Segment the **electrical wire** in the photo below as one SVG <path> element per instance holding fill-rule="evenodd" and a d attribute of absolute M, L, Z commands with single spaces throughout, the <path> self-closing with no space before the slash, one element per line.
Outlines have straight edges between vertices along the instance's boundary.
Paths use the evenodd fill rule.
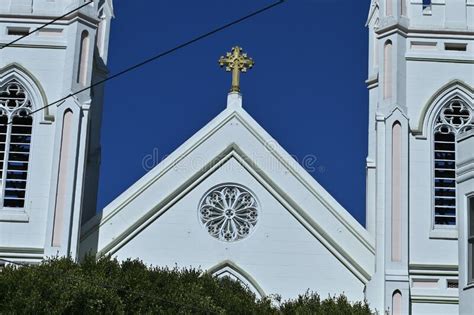
<path fill-rule="evenodd" d="M 69 98 L 107 82 L 134 70 L 135 70 L 156 60 L 175 52 L 180 49 L 184 48 L 198 41 L 202 40 L 228 28 L 269 10 L 285 2 L 287 0 L 279 0 L 279 1 L 264 7 L 244 16 L 196 37 L 172 48 L 158 54 L 147 59 L 110 76 L 102 80 L 100 80 L 90 85 L 72 93 L 53 102 L 34 110 L 24 116 L 30 116 L 42 110 L 64 101 Z M 13 122 L 10 121 L 3 125 L 11 124 Z"/>
<path fill-rule="evenodd" d="M 89 1 L 78 7 L 68 12 L 63 15 L 56 18 L 47 23 L 20 37 L 5 45 L 1 47 L 0 46 L 0 50 L 11 46 L 21 40 L 42 29 L 62 19 L 75 12 L 92 3 L 93 3 L 93 1 Z"/>

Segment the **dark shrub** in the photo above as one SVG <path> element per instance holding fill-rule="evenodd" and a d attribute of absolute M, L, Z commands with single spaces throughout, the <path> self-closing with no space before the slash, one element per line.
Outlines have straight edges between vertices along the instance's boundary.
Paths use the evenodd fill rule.
<path fill-rule="evenodd" d="M 79 264 L 65 258 L 48 260 L 38 265 L 20 266 L 7 265 L 0 273 L 0 314 L 139 314 L 146 313 L 171 314 L 371 314 L 368 306 L 364 303 L 350 304 L 344 296 L 321 300 L 317 294 L 307 293 L 294 300 L 287 301 L 280 304 L 269 298 L 259 299 L 249 290 L 239 283 L 228 278 L 216 278 L 195 269 L 175 269 L 148 267 L 139 260 L 130 260 L 120 263 L 116 260 L 107 258 L 96 260 L 90 257 Z"/>

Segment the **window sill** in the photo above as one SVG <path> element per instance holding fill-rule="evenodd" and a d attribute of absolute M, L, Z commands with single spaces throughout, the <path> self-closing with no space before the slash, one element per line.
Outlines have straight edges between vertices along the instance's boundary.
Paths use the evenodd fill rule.
<path fill-rule="evenodd" d="M 458 238 L 458 232 L 456 228 L 450 229 L 435 228 L 430 231 L 429 236 L 430 239 L 438 239 L 457 240 Z"/>
<path fill-rule="evenodd" d="M 22 210 L 0 210 L 0 222 L 21 222 L 25 223 L 29 222 L 29 217 L 27 213 Z"/>

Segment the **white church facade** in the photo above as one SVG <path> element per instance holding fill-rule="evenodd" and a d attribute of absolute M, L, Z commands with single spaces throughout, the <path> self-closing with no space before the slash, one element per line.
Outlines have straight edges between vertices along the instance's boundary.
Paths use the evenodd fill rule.
<path fill-rule="evenodd" d="M 97 1 L 0 51 L 0 260 L 35 264 L 48 256 L 67 255 L 79 260 L 87 254 L 111 255 L 120 259 L 139 258 L 149 265 L 198 267 L 218 276 L 229 276 L 240 281 L 260 297 L 279 293 L 284 298 L 292 298 L 309 289 L 323 296 L 343 293 L 352 301 L 367 299 L 374 312 L 393 314 L 474 314 L 474 0 L 372 0 L 367 22 L 369 34 L 369 67 L 368 71 L 369 109 L 366 208 L 366 223 L 363 227 L 247 113 L 238 82 L 239 72 L 252 66 L 252 61 L 238 49 L 222 58 L 220 63 L 233 72 L 233 84 L 222 112 L 166 158 L 96 215 L 96 206 L 100 153 L 100 125 L 104 90 L 99 86 L 45 108 L 47 104 L 79 90 L 107 76 L 108 41 L 113 11 L 112 0 Z M 0 47 L 51 19 L 84 4 L 82 0 L 12 0 L 0 2 Z"/>

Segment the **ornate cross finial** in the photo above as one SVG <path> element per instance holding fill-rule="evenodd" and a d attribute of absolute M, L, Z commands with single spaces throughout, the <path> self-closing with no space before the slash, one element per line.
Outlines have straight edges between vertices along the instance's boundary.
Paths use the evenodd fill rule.
<path fill-rule="evenodd" d="M 240 92 L 240 72 L 245 72 L 253 67 L 254 62 L 251 58 L 246 55 L 248 54 L 241 52 L 243 51 L 241 47 L 236 46 L 232 48 L 231 52 L 226 53 L 226 57 L 222 56 L 219 60 L 220 67 L 225 67 L 228 72 L 232 71 L 232 83 L 231 92 Z"/>

